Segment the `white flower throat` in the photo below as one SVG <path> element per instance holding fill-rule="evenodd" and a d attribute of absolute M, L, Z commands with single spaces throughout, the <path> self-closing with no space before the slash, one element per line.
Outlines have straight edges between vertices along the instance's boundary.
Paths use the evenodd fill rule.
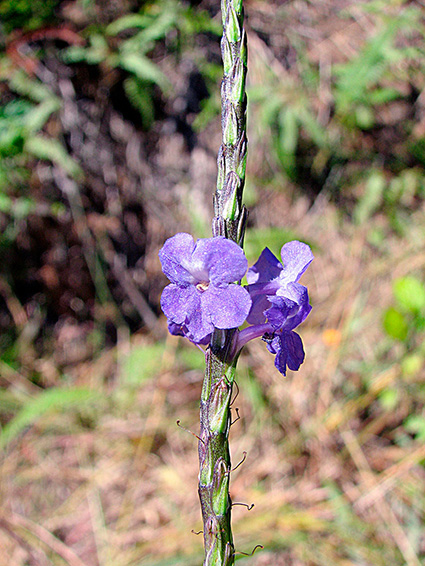
<path fill-rule="evenodd" d="M 200 291 L 201 292 L 203 292 L 207 290 L 209 286 L 209 281 L 202 281 L 196 284 L 196 289 Z"/>

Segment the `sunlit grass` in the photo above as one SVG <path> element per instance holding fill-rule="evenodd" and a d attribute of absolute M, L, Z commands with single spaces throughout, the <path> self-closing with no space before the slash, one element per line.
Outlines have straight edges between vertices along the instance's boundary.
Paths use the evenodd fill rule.
<path fill-rule="evenodd" d="M 235 466 L 247 451 L 247 459 L 232 475 L 231 491 L 233 502 L 255 504 L 250 511 L 242 505 L 233 508 L 236 549 L 248 555 L 258 543 L 265 547 L 251 556 L 237 555 L 241 564 L 349 565 L 420 564 L 424 557 L 424 443 L 404 429 L 403 422 L 411 412 L 423 411 L 423 402 L 403 393 L 395 406 L 381 401 L 382 393 L 396 387 L 405 389 L 400 360 L 387 348 L 388 340 L 382 328 L 382 314 L 392 300 L 392 279 L 398 275 L 424 269 L 425 259 L 419 248 L 389 236 L 387 253 L 367 246 L 367 230 L 341 230 L 330 211 L 326 228 L 319 213 L 311 212 L 296 229 L 305 238 L 316 243 L 318 251 L 308 282 L 314 307 L 310 321 L 300 328 L 308 358 L 300 371 L 283 380 L 274 369 L 272 358 L 259 342 L 246 350 L 241 360 L 238 381 L 240 392 L 235 402 L 241 417 L 231 430 L 232 459 Z M 5 411 L 15 415 L 4 432 L 6 439 L 1 466 L 0 542 L 9 565 L 23 566 L 30 555 L 41 564 L 155 566 L 199 563 L 202 555 L 202 535 L 192 534 L 202 528 L 197 497 L 197 441 L 191 434 L 176 426 L 176 420 L 196 434 L 198 427 L 198 400 L 201 384 L 202 352 L 178 339 L 169 338 L 157 344 L 148 336 L 135 338 L 98 358 L 94 363 L 71 371 L 67 383 L 83 390 L 93 389 L 93 397 L 77 405 L 77 389 L 53 388 L 49 394 L 61 400 L 51 411 L 45 392 L 31 390 L 23 400 L 19 387 L 10 389 L 11 400 L 20 399 L 18 405 L 5 405 Z M 423 368 L 412 378 L 419 392 L 423 390 Z"/>

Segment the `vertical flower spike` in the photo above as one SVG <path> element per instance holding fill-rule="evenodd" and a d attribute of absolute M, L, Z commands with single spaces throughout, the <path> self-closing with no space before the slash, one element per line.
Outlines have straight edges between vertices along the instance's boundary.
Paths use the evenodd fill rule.
<path fill-rule="evenodd" d="M 247 67 L 247 49 L 242 0 L 222 0 L 223 33 L 221 43 L 224 72 L 221 89 L 222 140 L 217 159 L 218 172 L 214 200 L 213 237 L 194 241 L 189 234 L 180 233 L 166 241 L 159 254 L 164 272 L 171 282 L 163 291 L 161 305 L 171 334 L 188 337 L 193 343 L 206 345 L 206 370 L 202 388 L 200 414 L 198 491 L 201 504 L 205 553 L 203 566 L 233 566 L 235 559 L 231 521 L 231 502 L 229 491 L 231 463 L 228 437 L 231 424 L 230 409 L 234 379 L 239 351 L 248 340 L 263 336 L 269 351 L 275 355 L 275 366 L 285 376 L 287 368 L 297 370 L 305 359 L 301 339 L 293 330 L 304 320 L 310 311 L 307 289 L 297 282 L 313 258 L 310 248 L 301 242 L 291 242 L 282 246 L 282 263 L 266 248 L 256 263 L 247 273 L 248 286 L 244 288 L 239 284 L 248 267 L 242 248 L 248 213 L 242 203 L 247 155 L 245 86 Z M 237 329 L 246 320 L 252 325 L 242 330 Z"/>
<path fill-rule="evenodd" d="M 245 86 L 247 67 L 247 58 L 246 35 L 243 25 L 243 9 L 241 0 L 223 0 L 222 5 L 223 35 L 221 44 L 224 72 L 221 89 L 222 105 L 222 134 L 223 142 L 219 152 L 217 188 L 214 199 L 215 207 L 215 217 L 213 223 L 213 235 L 222 235 L 240 244 L 243 242 L 246 217 L 246 211 L 242 204 L 242 196 L 245 180 L 246 158 L 247 145 L 246 136 L 246 101 Z"/>
<path fill-rule="evenodd" d="M 206 355 L 207 367 L 202 391 L 201 406 L 201 424 L 199 453 L 200 471 L 198 488 L 203 517 L 205 554 L 203 566 L 230 566 L 234 564 L 234 550 L 231 526 L 231 501 L 229 495 L 229 471 L 231 467 L 228 437 L 230 426 L 230 413 L 229 402 L 231 398 L 236 362 L 232 354 L 232 346 L 238 330 L 215 330 L 212 335 L 210 348 Z M 242 0 L 222 0 L 223 34 L 221 44 L 224 73 L 221 90 L 222 124 L 222 141 L 217 160 L 218 169 L 217 184 L 214 200 L 214 216 L 212 230 L 214 237 L 224 236 L 242 247 L 245 229 L 247 213 L 242 203 L 242 196 L 245 180 L 247 142 L 246 135 L 246 102 L 245 87 L 247 55 L 246 34 L 243 25 L 243 13 Z M 232 320 L 236 321 L 236 308 L 241 302 L 240 317 L 246 317 L 251 307 L 251 299 L 246 312 L 247 302 L 239 292 L 238 301 L 234 300 Z M 230 328 L 218 324 L 215 319 L 215 328 Z"/>

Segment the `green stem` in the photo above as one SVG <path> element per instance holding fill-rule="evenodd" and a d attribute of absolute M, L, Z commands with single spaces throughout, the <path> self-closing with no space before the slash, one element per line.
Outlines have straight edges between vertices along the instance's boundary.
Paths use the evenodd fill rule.
<path fill-rule="evenodd" d="M 243 25 L 243 13 L 242 0 L 224 0 L 222 4 L 223 32 L 221 44 L 224 72 L 221 88 L 222 120 L 222 143 L 218 155 L 218 165 L 217 186 L 214 198 L 214 205 L 215 217 L 213 221 L 213 236 L 222 235 L 242 245 L 247 213 L 242 203 L 242 196 L 245 180 L 247 147 L 246 128 L 246 101 L 245 84 L 247 68 L 247 56 L 246 35 Z"/>
<path fill-rule="evenodd" d="M 231 502 L 229 494 L 229 484 L 231 464 L 228 438 L 230 426 L 230 405 L 235 369 L 235 363 L 228 365 L 222 358 L 223 350 L 212 345 L 206 355 L 206 371 L 201 400 L 201 426 L 199 448 L 200 471 L 199 476 L 199 495 L 201 504 L 204 528 L 204 539 L 205 553 L 204 566 L 225 566 L 232 565 L 234 561 L 234 550 L 231 526 Z"/>
<path fill-rule="evenodd" d="M 235 330 L 215 330 L 206 357 L 206 369 L 201 398 L 199 456 L 200 465 L 198 490 L 202 509 L 205 555 L 203 566 L 231 566 L 234 562 L 234 549 L 231 525 L 231 502 L 229 491 L 231 464 L 228 438 L 231 421 L 230 408 L 237 358 L 229 359 Z M 223 142 L 218 153 L 218 168 L 217 187 L 214 198 L 215 215 L 212 228 L 214 236 L 224 236 L 243 246 L 247 212 L 242 203 L 242 196 L 245 179 L 247 145 L 246 130 L 246 101 L 245 86 L 247 58 L 246 35 L 243 26 L 243 13 L 242 0 L 222 0 L 223 34 L 221 44 L 224 72 L 221 90 L 222 102 L 222 134 Z"/>

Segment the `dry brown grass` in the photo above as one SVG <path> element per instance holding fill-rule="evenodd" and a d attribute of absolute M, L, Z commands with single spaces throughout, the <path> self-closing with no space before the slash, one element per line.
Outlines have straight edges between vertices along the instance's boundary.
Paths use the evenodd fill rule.
<path fill-rule="evenodd" d="M 289 224 L 303 239 L 314 243 L 316 259 L 304 282 L 309 286 L 314 310 L 301 331 L 308 356 L 300 371 L 283 380 L 273 367 L 273 359 L 260 341 L 249 346 L 241 359 L 238 380 L 240 391 L 236 404 L 242 418 L 231 429 L 231 447 L 235 465 L 247 451 L 247 461 L 232 474 L 231 494 L 234 501 L 256 504 L 251 511 L 235 505 L 233 516 L 237 549 L 249 552 L 258 543 L 266 548 L 244 562 L 257 565 L 388 564 L 420 565 L 425 547 L 421 525 L 424 518 L 424 446 L 413 440 L 404 446 L 396 443 L 397 432 L 414 404 L 407 397 L 391 411 L 385 410 L 376 399 L 384 388 L 403 383 L 398 359 L 384 365 L 379 357 L 384 336 L 381 327 L 382 311 L 391 302 L 391 282 L 394 277 L 425 268 L 425 258 L 417 237 L 403 242 L 389 235 L 384 249 L 376 250 L 366 242 L 368 232 L 341 222 L 335 210 L 326 203 L 309 210 L 299 202 Z M 198 353 L 176 339 L 168 337 L 154 376 L 129 375 L 125 362 L 128 351 L 146 348 L 153 342 L 149 336 L 137 336 L 84 367 L 79 366 L 68 375 L 68 382 L 100 391 L 102 398 L 80 408 L 42 415 L 6 448 L 1 465 L 0 564 L 16 566 L 53 564 L 79 566 L 194 564 L 200 563 L 202 538 L 190 533 L 201 528 L 197 496 L 197 460 L 196 439 L 176 426 L 176 420 L 196 432 L 202 371 L 196 369 Z M 270 193 L 264 204 L 284 206 L 284 197 Z M 419 235 L 422 231 L 423 210 L 413 220 Z M 414 380 L 424 380 L 423 370 Z"/>

